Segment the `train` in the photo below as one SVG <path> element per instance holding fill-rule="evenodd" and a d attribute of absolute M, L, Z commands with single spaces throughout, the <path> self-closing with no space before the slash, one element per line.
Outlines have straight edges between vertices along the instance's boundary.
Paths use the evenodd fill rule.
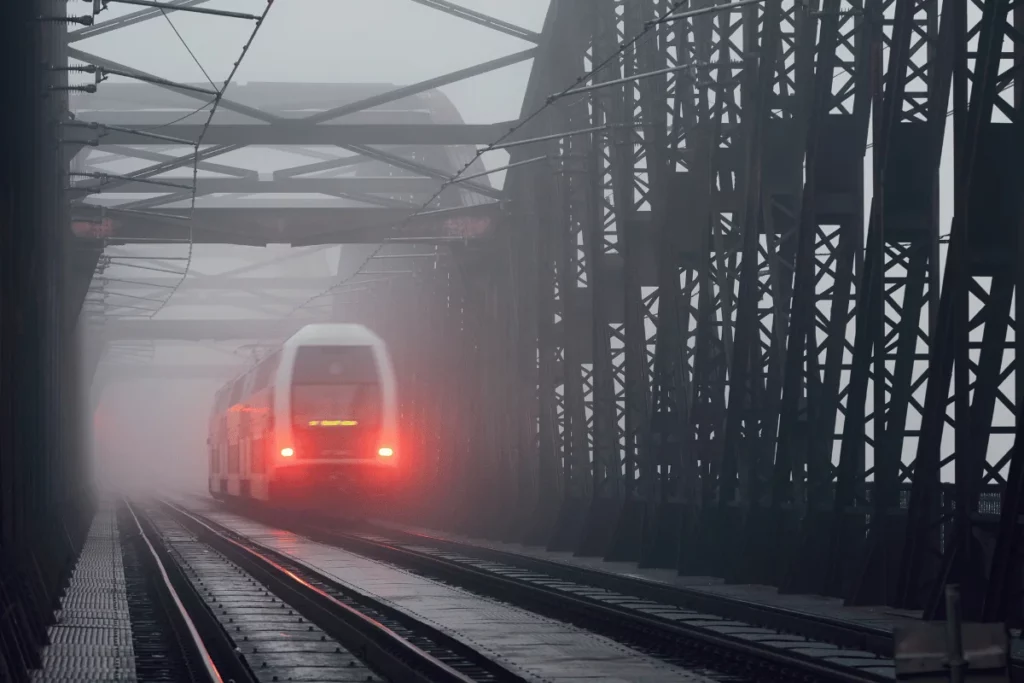
<path fill-rule="evenodd" d="M 399 445 L 398 410 L 394 370 L 385 343 L 366 326 L 351 324 L 310 324 L 301 329 L 248 370 L 223 385 L 216 394 L 209 422 L 209 492 L 214 498 L 287 508 L 357 514 L 386 503 L 394 490 L 403 456 Z"/>

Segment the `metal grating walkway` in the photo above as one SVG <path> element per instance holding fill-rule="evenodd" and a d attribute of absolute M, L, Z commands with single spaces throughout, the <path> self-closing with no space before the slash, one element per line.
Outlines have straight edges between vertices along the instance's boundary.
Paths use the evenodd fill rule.
<path fill-rule="evenodd" d="M 136 681 L 135 661 L 132 643 L 132 632 L 120 543 L 114 506 L 105 506 L 98 511 L 93 521 L 85 544 L 56 617 L 57 623 L 49 628 L 50 644 L 43 651 L 43 669 L 33 672 L 33 683 L 57 683 L 72 682 L 105 683 L 117 681 Z"/>

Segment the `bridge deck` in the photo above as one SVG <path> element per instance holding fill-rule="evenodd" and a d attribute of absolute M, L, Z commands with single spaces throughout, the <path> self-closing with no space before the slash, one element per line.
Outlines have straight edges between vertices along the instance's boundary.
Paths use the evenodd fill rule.
<path fill-rule="evenodd" d="M 369 594 L 434 626 L 530 680 L 573 683 L 583 680 L 605 683 L 617 682 L 650 683 L 665 681 L 708 681 L 704 677 L 656 660 L 605 638 L 523 610 L 483 598 L 395 567 L 312 541 L 211 507 L 203 513 L 220 524 L 271 549 L 285 554 L 328 576 L 354 591 Z"/>
<path fill-rule="evenodd" d="M 56 623 L 49 628 L 50 644 L 42 651 L 43 669 L 32 672 L 33 683 L 60 683 L 74 681 L 87 681 L 94 683 L 137 681 L 127 589 L 116 516 L 114 507 L 103 507 L 95 516 L 85 544 L 56 617 Z"/>
<path fill-rule="evenodd" d="M 384 523 L 385 526 L 431 537 L 568 565 L 676 588 L 685 593 L 693 593 L 720 598 L 733 604 L 750 605 L 797 618 L 787 620 L 787 624 L 802 624 L 804 629 L 797 634 L 808 638 L 821 637 L 816 625 L 823 623 L 869 630 L 880 636 L 888 637 L 896 627 L 913 623 L 921 618 L 921 612 L 881 606 L 846 606 L 842 599 L 818 595 L 780 593 L 775 586 L 744 584 L 727 584 L 719 577 L 697 576 L 681 576 L 673 569 L 641 568 L 634 562 L 608 562 L 599 557 L 579 557 L 570 552 L 549 551 L 541 547 L 493 541 L 451 533 L 399 524 Z M 1015 633 L 1011 643 L 1014 660 L 1024 660 L 1024 640 Z"/>
<path fill-rule="evenodd" d="M 541 547 L 510 543 L 495 542 L 432 530 L 416 529 L 416 532 L 454 541 L 576 566 L 587 569 L 612 573 L 683 589 L 805 614 L 809 616 L 859 624 L 871 628 L 882 628 L 890 630 L 895 626 L 919 618 L 919 613 L 885 607 L 846 607 L 841 599 L 815 595 L 780 594 L 776 587 L 746 584 L 726 584 L 720 577 L 698 576 L 681 576 L 673 569 L 640 568 L 635 562 L 610 562 L 598 557 L 579 557 L 570 552 L 549 551 Z"/>

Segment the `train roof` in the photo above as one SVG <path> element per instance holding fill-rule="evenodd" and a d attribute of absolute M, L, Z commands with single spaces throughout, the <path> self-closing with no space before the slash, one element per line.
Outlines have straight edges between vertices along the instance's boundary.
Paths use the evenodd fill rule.
<path fill-rule="evenodd" d="M 359 324 L 345 323 L 308 324 L 283 342 L 282 346 L 325 345 L 332 345 L 353 346 L 360 345 L 374 346 L 383 344 L 382 339 L 368 328 Z M 233 384 L 254 370 L 255 365 L 246 368 L 224 384 L 216 393 L 217 397 L 230 390 Z"/>
<path fill-rule="evenodd" d="M 381 339 L 368 328 L 360 324 L 342 323 L 330 323 L 328 324 L 312 324 L 304 326 L 283 343 L 287 346 L 322 344 L 355 345 L 377 345 L 382 343 Z"/>

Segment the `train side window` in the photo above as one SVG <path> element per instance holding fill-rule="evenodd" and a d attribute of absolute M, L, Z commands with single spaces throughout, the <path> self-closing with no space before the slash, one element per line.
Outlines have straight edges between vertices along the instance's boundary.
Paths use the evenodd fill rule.
<path fill-rule="evenodd" d="M 280 352 L 275 352 L 266 358 L 257 365 L 254 375 L 252 390 L 253 393 L 260 391 L 271 383 L 271 379 L 279 364 L 280 356 Z"/>
<path fill-rule="evenodd" d="M 215 394 L 214 403 L 214 413 L 218 414 L 222 412 L 226 409 L 227 387 L 223 387 Z"/>
<path fill-rule="evenodd" d="M 237 379 L 233 382 L 230 390 L 228 406 L 233 406 L 239 404 L 242 394 L 242 390 L 245 383 L 246 376 Z"/>
<path fill-rule="evenodd" d="M 237 441 L 233 443 L 229 442 L 228 446 L 227 461 L 227 472 L 230 474 L 237 474 L 239 471 L 240 449 L 241 443 Z"/>
<path fill-rule="evenodd" d="M 252 474 L 261 474 L 265 473 L 265 452 L 268 447 L 269 439 L 262 436 L 252 441 L 250 445 L 251 469 Z"/>

